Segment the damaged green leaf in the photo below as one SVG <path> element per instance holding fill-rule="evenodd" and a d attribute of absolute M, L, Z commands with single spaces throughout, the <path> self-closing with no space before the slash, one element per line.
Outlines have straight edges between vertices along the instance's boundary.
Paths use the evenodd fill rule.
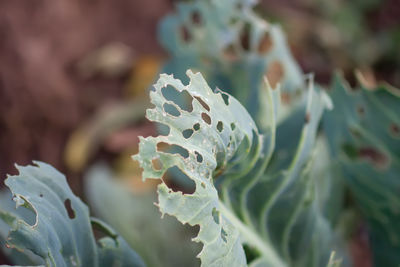
<path fill-rule="evenodd" d="M 35 162 L 36 166 L 17 166 L 19 174 L 15 176 L 9 176 L 4 183 L 10 188 L 17 207 L 29 209 L 34 213 L 34 220 L 30 223 L 26 221 L 15 212 L 0 211 L 0 219 L 11 227 L 7 239 L 7 246 L 22 253 L 31 252 L 39 257 L 42 261 L 37 263 L 47 266 L 126 266 L 144 266 L 140 258 L 115 231 L 101 221 L 89 217 L 89 211 L 86 205 L 77 197 L 71 191 L 64 176 L 50 165 L 40 162 Z M 106 236 L 96 241 L 93 231 L 93 226 Z"/>
<path fill-rule="evenodd" d="M 244 266 L 248 263 L 242 245 L 246 244 L 258 251 L 258 257 L 250 259 L 252 266 L 290 266 L 295 263 L 299 266 L 320 266 L 328 263 L 330 252 L 333 246 L 330 225 L 323 216 L 315 200 L 314 180 L 309 176 L 310 161 L 319 121 L 324 109 L 332 104 L 324 92 L 315 90 L 310 83 L 305 115 L 308 119 L 301 128 L 299 144 L 292 154 L 288 166 L 281 166 L 276 170 L 273 162 L 270 171 L 267 167 L 271 159 L 275 144 L 276 119 L 279 105 L 280 89 L 272 89 L 267 83 L 260 93 L 265 104 L 264 136 L 260 134 L 253 120 L 241 104 L 233 97 L 220 91 L 213 92 L 200 73 L 193 73 L 188 69 L 189 84 L 185 86 L 181 81 L 163 73 L 150 94 L 154 108 L 147 111 L 147 119 L 165 125 L 168 129 L 167 134 L 154 137 L 140 138 L 139 151 L 133 158 L 138 161 L 143 169 L 143 179 L 162 179 L 166 171 L 173 167 L 177 167 L 190 179 L 195 183 L 195 190 L 191 195 L 179 191 L 175 192 L 163 181 L 158 187 L 159 208 L 162 214 L 168 214 L 174 216 L 183 223 L 200 226 L 199 234 L 194 240 L 203 243 L 203 248 L 199 256 L 203 266 Z M 191 108 L 187 110 L 163 94 L 163 89 L 171 87 L 179 94 L 188 94 Z M 179 151 L 163 150 L 161 144 L 179 147 Z M 187 129 L 192 129 L 190 137 L 184 134 Z M 170 107 L 174 108 L 174 113 L 169 112 Z M 293 243 L 294 239 L 304 242 Z"/>

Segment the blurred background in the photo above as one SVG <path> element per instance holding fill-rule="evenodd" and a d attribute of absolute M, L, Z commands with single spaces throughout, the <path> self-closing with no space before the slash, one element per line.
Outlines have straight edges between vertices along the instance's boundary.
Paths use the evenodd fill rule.
<path fill-rule="evenodd" d="M 168 59 L 168 55 L 161 47 L 157 39 L 157 25 L 164 16 L 173 11 L 176 0 L 82 0 L 78 1 L 58 0 L 38 0 L 34 1 L 2 0 L 0 4 L 0 176 L 2 181 L 10 174 L 16 174 L 14 163 L 25 165 L 37 160 L 48 162 L 65 174 L 74 192 L 86 200 L 82 179 L 90 166 L 95 162 L 104 162 L 120 177 L 127 179 L 137 194 L 153 188 L 155 184 L 142 184 L 135 166 L 129 156 L 137 152 L 138 135 L 155 135 L 155 127 L 144 119 L 144 111 L 147 106 L 147 90 L 156 78 L 163 63 Z M 295 58 L 305 73 L 314 72 L 316 81 L 328 85 L 335 69 L 341 69 L 352 83 L 354 69 L 360 69 L 371 82 L 383 80 L 400 88 L 400 0 L 262 0 L 256 7 L 256 12 L 269 21 L 281 24 Z M 2 256 L 0 263 L 7 262 Z"/>

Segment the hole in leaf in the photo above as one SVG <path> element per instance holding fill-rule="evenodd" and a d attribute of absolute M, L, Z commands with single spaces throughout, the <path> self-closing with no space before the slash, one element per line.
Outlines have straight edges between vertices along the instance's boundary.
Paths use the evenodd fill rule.
<path fill-rule="evenodd" d="M 221 93 L 223 99 L 225 104 L 228 106 L 229 104 L 229 95 L 224 93 Z"/>
<path fill-rule="evenodd" d="M 259 43 L 258 50 L 259 53 L 264 54 L 270 51 L 273 46 L 272 38 L 271 37 L 269 33 L 270 32 L 265 32 L 261 39 Z"/>
<path fill-rule="evenodd" d="M 38 215 L 32 205 L 26 200 L 24 196 L 19 196 L 13 195 L 12 199 L 16 202 L 20 202 L 22 205 L 17 208 L 20 209 L 21 213 L 18 214 L 21 218 L 23 220 L 28 224 L 31 226 L 34 226 L 36 222 Z M 23 201 L 23 203 L 21 202 L 19 201 Z"/>
<path fill-rule="evenodd" d="M 214 207 L 212 211 L 212 215 L 215 223 L 218 224 L 220 223 L 220 212 Z"/>
<path fill-rule="evenodd" d="M 163 165 L 160 159 L 158 158 L 153 158 L 152 161 L 152 165 L 154 170 L 159 171 L 163 168 Z"/>
<path fill-rule="evenodd" d="M 182 132 L 183 137 L 187 139 L 191 137 L 194 132 L 193 129 L 187 129 Z"/>
<path fill-rule="evenodd" d="M 181 115 L 181 114 L 177 108 L 173 105 L 168 103 L 164 103 L 163 108 L 165 112 L 173 116 L 177 117 Z"/>
<path fill-rule="evenodd" d="M 234 131 L 236 127 L 235 123 L 231 123 L 230 127 L 231 125 L 231 130 Z"/>
<path fill-rule="evenodd" d="M 195 12 L 192 12 L 191 18 L 193 25 L 200 26 L 202 23 L 202 19 L 200 13 L 197 11 L 193 11 Z"/>
<path fill-rule="evenodd" d="M 310 113 L 308 112 L 305 114 L 304 121 L 307 125 L 310 121 Z"/>
<path fill-rule="evenodd" d="M 240 34 L 240 42 L 241 46 L 245 52 L 250 50 L 250 34 L 251 28 L 249 23 L 246 23 L 243 27 Z"/>
<path fill-rule="evenodd" d="M 43 195 L 41 192 L 39 196 L 40 197 L 41 197 L 42 199 Z"/>
<path fill-rule="evenodd" d="M 183 41 L 186 43 L 190 42 L 192 39 L 191 33 L 189 31 L 186 26 L 181 26 L 180 30 L 180 34 Z"/>
<path fill-rule="evenodd" d="M 246 244 L 243 244 L 243 248 L 245 252 L 247 262 L 251 264 L 251 262 L 260 257 L 261 256 L 262 256 L 255 248 Z"/>
<path fill-rule="evenodd" d="M 191 226 L 193 234 L 193 236 L 198 236 L 198 235 L 200 231 L 200 226 L 197 224 L 193 226 Z"/>
<path fill-rule="evenodd" d="M 167 173 L 168 177 L 174 177 L 173 180 L 169 179 L 168 178 L 167 185 L 168 187 L 175 192 L 181 192 L 184 194 L 192 194 L 195 192 L 196 186 L 195 182 L 179 168 L 177 166 L 173 166 L 167 170 Z"/>
<path fill-rule="evenodd" d="M 161 123 L 157 123 L 158 134 L 161 135 L 165 136 L 169 135 L 170 131 L 170 127 L 168 125 Z"/>
<path fill-rule="evenodd" d="M 193 129 L 196 131 L 198 131 L 200 129 L 200 125 L 201 124 L 197 123 L 193 125 Z"/>
<path fill-rule="evenodd" d="M 182 157 L 187 158 L 189 157 L 189 151 L 184 148 L 178 145 L 174 144 L 171 144 L 173 145 L 164 142 L 161 142 L 157 143 L 157 151 L 166 153 L 175 154 L 180 154 Z"/>
<path fill-rule="evenodd" d="M 161 90 L 163 95 L 166 100 L 174 102 L 177 105 L 183 110 L 190 112 L 193 110 L 192 103 L 193 98 L 192 97 L 187 91 L 188 90 L 182 90 L 184 91 L 180 92 L 174 87 L 170 85 L 166 85 L 168 86 L 162 88 Z"/>
<path fill-rule="evenodd" d="M 203 107 L 205 109 L 208 111 L 210 111 L 210 107 L 199 97 L 197 96 L 193 97 L 196 98 L 196 99 Z"/>
<path fill-rule="evenodd" d="M 118 237 L 113 233 L 108 230 L 110 229 L 105 228 L 102 224 L 95 220 L 91 220 L 92 231 L 95 239 L 97 241 L 101 240 L 102 238 L 109 237 L 114 239 L 114 240 Z"/>
<path fill-rule="evenodd" d="M 384 153 L 373 147 L 363 147 L 359 149 L 358 153 L 359 157 L 368 161 L 372 163 L 375 167 L 379 168 L 383 168 L 387 167 L 389 163 L 389 159 Z"/>
<path fill-rule="evenodd" d="M 71 200 L 70 199 L 66 199 L 64 202 L 64 205 L 67 211 L 68 215 L 68 216 L 70 219 L 74 219 L 75 217 L 75 212 L 72 207 L 71 202 Z"/>
<path fill-rule="evenodd" d="M 201 154 L 199 152 L 195 151 L 196 159 L 198 163 L 199 161 L 199 163 L 203 162 L 203 158 Z"/>
<path fill-rule="evenodd" d="M 209 115 L 205 113 L 202 113 L 201 116 L 204 122 L 205 122 L 210 125 L 211 125 L 211 119 Z"/>
<path fill-rule="evenodd" d="M 277 84 L 281 81 L 284 75 L 284 70 L 282 64 L 278 61 L 273 61 L 269 66 L 266 73 L 266 76 L 272 88 L 275 88 Z"/>
<path fill-rule="evenodd" d="M 222 121 L 218 121 L 217 126 L 217 130 L 220 132 L 224 131 L 223 130 L 223 125 Z"/>
<path fill-rule="evenodd" d="M 221 237 L 226 244 L 227 242 L 227 235 L 226 231 L 222 228 L 221 229 Z"/>
<path fill-rule="evenodd" d="M 345 72 L 344 78 L 346 86 L 347 87 L 352 91 L 355 92 L 360 90 L 362 88 L 358 86 L 357 85 L 357 79 L 353 72 Z"/>

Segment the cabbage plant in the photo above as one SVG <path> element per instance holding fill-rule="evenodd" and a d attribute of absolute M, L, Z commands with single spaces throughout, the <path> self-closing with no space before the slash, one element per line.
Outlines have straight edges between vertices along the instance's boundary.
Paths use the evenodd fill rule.
<path fill-rule="evenodd" d="M 399 89 L 386 84 L 370 85 L 358 74 L 360 86 L 352 89 L 340 75 L 335 75 L 331 87 L 325 88 L 312 82 L 312 75 L 305 77 L 291 55 L 280 27 L 266 22 L 255 13 L 253 0 L 197 0 L 178 4 L 177 12 L 166 17 L 161 24 L 159 35 L 161 43 L 171 55 L 158 80 L 150 91 L 151 108 L 146 111 L 146 118 L 160 126 L 159 136 L 140 137 L 139 152 L 132 158 L 141 165 L 143 179 L 158 179 L 157 206 L 162 216 L 175 217 L 180 223 L 199 227 L 194 239 L 201 247 L 198 257 L 202 266 L 352 266 L 345 234 L 354 226 L 345 222 L 344 216 L 349 209 L 359 211 L 361 218 L 366 221 L 368 237 L 375 266 L 399 266 L 400 230 L 398 224 L 400 209 L 399 181 L 400 121 Z M 180 244 L 174 237 L 168 238 L 168 234 L 177 233 L 175 223 L 160 221 L 148 223 L 169 232 L 161 238 L 147 242 L 132 234 L 134 244 L 128 244 L 114 229 L 98 219 L 90 217 L 88 207 L 72 193 L 63 175 L 45 163 L 35 162 L 35 166 L 18 167 L 19 175 L 7 177 L 5 182 L 11 193 L 0 195 L 0 243 L 13 262 L 20 265 L 69 266 L 163 266 L 157 255 L 162 254 L 167 240 L 171 241 L 171 249 Z M 131 198 L 103 177 L 93 188 L 106 188 L 111 192 L 91 194 L 88 199 L 118 194 L 118 200 L 106 202 L 114 213 L 105 209 L 99 212 L 127 236 L 132 227 L 140 224 L 139 220 L 130 225 L 128 219 L 117 220 L 117 212 L 124 213 L 123 218 L 136 219 L 123 209 L 145 209 L 137 198 Z M 177 176 L 181 187 L 174 187 L 166 177 L 167 172 Z M 140 246 L 140 242 L 146 242 L 136 253 L 131 247 Z M 162 239 L 164 245 L 151 250 Z M 350 204 L 344 202 L 345 196 L 351 199 Z M 98 210 L 102 202 L 96 199 Z"/>
<path fill-rule="evenodd" d="M 168 126 L 168 134 L 155 137 L 140 138 L 139 154 L 134 156 L 143 169 L 143 179 L 161 179 L 167 170 L 175 166 L 195 183 L 195 189 L 193 193 L 175 192 L 163 181 L 158 187 L 158 206 L 162 214 L 174 215 L 181 223 L 201 226 L 198 235 L 194 240 L 204 244 L 199 256 L 203 266 L 277 266 L 322 266 L 327 264 L 331 250 L 335 247 L 335 241 L 330 224 L 324 217 L 317 202 L 315 182 L 310 175 L 312 153 L 319 122 L 324 110 L 332 105 L 329 98 L 323 91 L 316 90 L 311 83 L 307 93 L 307 102 L 298 144 L 291 148 L 292 152 L 287 159 L 276 162 L 271 161 L 275 145 L 276 135 L 276 120 L 279 111 L 280 88 L 271 88 L 266 81 L 260 93 L 263 97 L 259 99 L 264 112 L 263 134 L 261 134 L 255 123 L 244 107 L 232 96 L 221 91 L 212 91 L 200 73 L 194 73 L 189 70 L 187 74 L 189 78 L 189 84 L 185 85 L 179 80 L 167 75 L 162 75 L 150 93 L 151 101 L 155 108 L 147 110 L 147 119 Z M 190 103 L 189 107 L 183 107 L 168 98 L 162 93 L 168 88 L 186 96 Z M 253 256 L 246 258 L 244 244 Z"/>

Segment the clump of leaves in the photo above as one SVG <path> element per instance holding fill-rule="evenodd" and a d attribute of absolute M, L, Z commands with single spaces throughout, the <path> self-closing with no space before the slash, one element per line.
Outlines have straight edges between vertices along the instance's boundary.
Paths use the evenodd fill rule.
<path fill-rule="evenodd" d="M 14 259 L 21 264 L 48 266 L 145 266 L 140 258 L 114 230 L 98 219 L 90 218 L 87 206 L 77 197 L 71 191 L 64 176 L 51 166 L 41 162 L 35 162 L 36 166 L 17 167 L 19 171 L 19 175 L 7 177 L 5 183 L 10 189 L 17 207 L 30 210 L 31 214 L 24 214 L 17 211 L 7 211 L 0 208 L 0 219 L 10 227 L 7 239 L 7 247 L 15 249 Z M 95 229 L 105 237 L 96 240 L 93 230 Z"/>
<path fill-rule="evenodd" d="M 203 266 L 329 266 L 338 266 L 339 262 L 330 251 L 337 250 L 342 258 L 340 241 L 332 226 L 333 216 L 341 207 L 342 190 L 334 185 L 338 182 L 337 169 L 316 170 L 311 165 L 316 153 L 318 162 L 324 166 L 332 159 L 337 160 L 357 206 L 368 221 L 375 263 L 379 265 L 392 266 L 398 263 L 400 200 L 398 196 L 399 148 L 398 90 L 385 85 L 371 90 L 364 88 L 350 91 L 341 79 L 336 78 L 331 94 L 336 110 L 325 115 L 324 128 L 333 157 L 325 159 L 324 140 L 317 136 L 319 122 L 324 110 L 333 106 L 329 97 L 310 82 L 305 101 L 298 105 L 288 100 L 289 93 L 298 92 L 303 96 L 304 81 L 301 72 L 289 53 L 280 28 L 262 21 L 252 10 L 255 1 L 249 0 L 194 1 L 178 5 L 178 14 L 167 17 L 161 25 L 161 42 L 173 56 L 163 70 L 176 76 L 162 74 L 150 96 L 154 108 L 147 110 L 147 118 L 164 126 L 165 131 L 157 137 L 140 138 L 140 152 L 134 156 L 143 169 L 143 179 L 160 179 L 157 204 L 161 212 L 176 217 L 180 222 L 200 226 L 198 236 L 193 240 L 204 244 L 199 256 Z M 87 207 L 71 193 L 62 175 L 47 165 L 38 162 L 38 167 L 20 167 L 20 175 L 8 178 L 7 182 L 17 203 L 33 211 L 33 221 L 30 225 L 25 216 L 1 210 L 0 218 L 12 228 L 8 244 L 24 252 L 31 251 L 24 260 L 35 265 L 38 259 L 49 266 L 61 265 L 94 266 L 118 264 L 129 266 L 142 266 L 141 260 L 113 230 L 97 220 L 89 218 Z M 169 169 L 178 172 L 193 185 L 193 190 L 182 192 L 168 185 L 162 178 Z M 95 224 L 107 235 L 96 243 L 91 229 Z M 201 74 L 190 71 L 184 76 L 187 68 L 200 69 L 210 83 L 210 87 Z M 291 104 L 282 118 L 281 100 Z M 217 85 L 236 97 L 219 90 L 211 90 Z M 265 74 L 274 86 L 262 81 Z M 278 82 L 282 84 L 284 93 L 279 89 Z"/>
<path fill-rule="evenodd" d="M 200 226 L 200 231 L 194 241 L 203 242 L 203 248 L 199 256 L 203 266 L 246 266 L 247 259 L 255 266 L 319 266 L 327 264 L 333 245 L 332 233 L 328 222 L 322 215 L 315 197 L 315 184 L 310 175 L 310 159 L 319 121 L 324 109 L 330 106 L 330 100 L 324 92 L 315 90 L 311 84 L 308 93 L 305 121 L 297 147 L 290 157 L 288 166 L 283 164 L 276 168 L 267 168 L 273 152 L 275 142 L 276 120 L 280 98 L 280 88 L 273 89 L 266 83 L 261 92 L 263 98 L 259 100 L 265 107 L 264 135 L 260 134 L 253 120 L 244 107 L 233 97 L 221 91 L 213 92 L 200 73 L 193 74 L 189 69 L 187 74 L 191 82 L 186 86 L 179 80 L 164 74 L 159 79 L 150 95 L 154 108 L 147 110 L 147 119 L 168 126 L 168 134 L 140 139 L 139 153 L 132 158 L 138 160 L 143 170 L 143 179 L 161 179 L 168 169 L 176 167 L 195 183 L 195 192 L 191 193 L 174 192 L 164 181 L 158 187 L 158 205 L 162 213 L 174 216 L 183 223 Z M 190 108 L 182 107 L 172 99 L 168 99 L 163 92 L 169 86 L 189 98 Z M 162 150 L 160 144 L 176 148 L 175 152 L 168 150 Z M 246 254 L 243 248 L 244 243 L 250 252 Z"/>
<path fill-rule="evenodd" d="M 229 0 L 219 0 L 217 1 L 200 1 L 184 2 L 177 4 L 177 13 L 166 16 L 160 25 L 159 36 L 160 42 L 172 57 L 164 66 L 162 73 L 172 74 L 183 81 L 188 81 L 185 75 L 186 69 L 193 69 L 201 72 L 212 88 L 218 87 L 235 96 L 246 108 L 257 124 L 262 120 L 263 113 L 259 113 L 258 101 L 260 89 L 263 85 L 264 76 L 266 76 L 273 87 L 280 82 L 284 91 L 285 105 L 290 102 L 291 94 L 304 87 L 304 80 L 300 69 L 294 60 L 288 48 L 284 34 L 280 26 L 268 23 L 252 10 L 257 1 Z"/>

